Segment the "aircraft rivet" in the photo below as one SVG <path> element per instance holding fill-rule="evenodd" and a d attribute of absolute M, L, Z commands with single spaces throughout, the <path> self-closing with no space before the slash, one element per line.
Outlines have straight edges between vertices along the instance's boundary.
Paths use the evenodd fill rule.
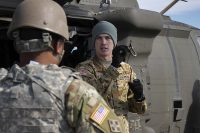
<path fill-rule="evenodd" d="M 45 21 L 42 23 L 45 25 L 47 25 L 47 22 Z"/>

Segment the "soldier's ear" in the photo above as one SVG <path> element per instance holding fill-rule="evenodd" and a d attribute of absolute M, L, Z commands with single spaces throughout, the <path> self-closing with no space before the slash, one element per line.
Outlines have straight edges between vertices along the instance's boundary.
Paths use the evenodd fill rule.
<path fill-rule="evenodd" d="M 57 41 L 56 43 L 55 41 L 54 49 L 54 53 L 57 54 L 61 54 L 63 52 L 64 48 L 64 42 L 62 41 Z"/>

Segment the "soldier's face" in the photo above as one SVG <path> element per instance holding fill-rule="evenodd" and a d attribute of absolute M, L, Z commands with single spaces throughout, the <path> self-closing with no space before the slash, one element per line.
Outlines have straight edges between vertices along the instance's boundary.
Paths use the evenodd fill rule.
<path fill-rule="evenodd" d="M 109 35 L 105 34 L 101 34 L 96 38 L 95 43 L 96 55 L 100 58 L 111 60 L 112 58 L 112 51 L 114 47 L 114 44 L 112 39 Z"/>

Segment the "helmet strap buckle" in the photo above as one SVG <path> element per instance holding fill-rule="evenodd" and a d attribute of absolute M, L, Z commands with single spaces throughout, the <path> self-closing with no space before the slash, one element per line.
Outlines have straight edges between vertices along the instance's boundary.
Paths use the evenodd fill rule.
<path fill-rule="evenodd" d="M 48 43 L 52 41 L 52 37 L 51 37 L 50 33 L 42 33 L 42 38 L 44 43 Z"/>

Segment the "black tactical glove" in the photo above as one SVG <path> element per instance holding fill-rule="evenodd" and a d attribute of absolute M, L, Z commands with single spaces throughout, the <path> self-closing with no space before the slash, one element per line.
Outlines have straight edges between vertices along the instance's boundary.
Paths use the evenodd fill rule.
<path fill-rule="evenodd" d="M 145 98 L 143 92 L 143 85 L 142 85 L 140 80 L 138 79 L 134 79 L 133 82 L 129 82 L 129 88 L 133 91 L 134 95 L 134 97 L 136 100 L 136 101 L 140 102 L 144 100 Z"/>
<path fill-rule="evenodd" d="M 72 2 L 74 0 L 53 0 L 56 2 L 60 5 L 62 6 L 68 2 Z M 81 0 L 77 0 L 78 4 L 80 1 Z"/>
<path fill-rule="evenodd" d="M 121 62 L 126 60 L 125 59 L 125 58 L 127 54 L 128 49 L 127 46 L 121 45 L 120 46 L 116 46 L 113 50 L 113 54 L 112 61 L 111 65 L 117 68 L 119 67 Z"/>

